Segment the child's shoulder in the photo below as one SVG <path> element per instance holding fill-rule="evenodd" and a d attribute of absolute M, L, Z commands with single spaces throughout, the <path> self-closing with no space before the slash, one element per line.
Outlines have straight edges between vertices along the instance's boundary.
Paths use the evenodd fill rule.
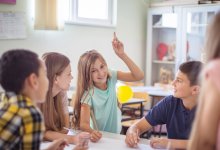
<path fill-rule="evenodd" d="M 220 59 L 217 59 L 209 62 L 204 70 L 204 74 L 206 79 L 209 79 L 214 82 L 219 90 L 220 90 L 220 77 L 219 79 L 220 73 L 220 68 L 219 70 L 220 66 Z"/>
<path fill-rule="evenodd" d="M 205 69 L 205 73 L 210 74 L 208 75 L 216 74 L 220 75 L 220 70 L 217 68 L 220 68 L 220 59 L 216 59 L 214 60 L 209 62 L 206 67 Z"/>
<path fill-rule="evenodd" d="M 83 100 L 87 99 L 93 96 L 94 94 L 94 89 L 92 88 L 88 89 L 90 90 L 85 90 L 81 98 Z"/>
<path fill-rule="evenodd" d="M 164 99 L 163 97 L 162 103 L 167 106 L 173 107 L 177 105 L 181 104 L 181 99 L 177 98 L 172 95 L 168 96 L 167 95 Z"/>
<path fill-rule="evenodd" d="M 42 120 L 42 115 L 39 109 L 35 106 L 28 106 L 30 107 L 20 108 L 19 109 L 18 114 L 23 118 L 32 118 L 36 119 L 39 118 L 37 119 Z"/>
<path fill-rule="evenodd" d="M 174 103 L 176 99 L 178 102 L 180 99 L 173 96 L 174 95 L 168 95 L 170 96 L 166 96 L 163 100 L 170 103 Z"/>
<path fill-rule="evenodd" d="M 119 71 L 110 69 L 108 71 L 108 83 L 109 81 L 115 83 L 117 82 L 117 72 Z"/>
<path fill-rule="evenodd" d="M 112 69 L 108 69 L 108 72 L 110 77 L 116 75 L 117 75 L 117 70 Z"/>

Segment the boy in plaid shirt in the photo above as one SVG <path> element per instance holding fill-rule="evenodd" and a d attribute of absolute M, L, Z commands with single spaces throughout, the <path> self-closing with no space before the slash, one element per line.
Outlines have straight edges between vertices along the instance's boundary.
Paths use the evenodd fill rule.
<path fill-rule="evenodd" d="M 0 60 L 0 82 L 5 92 L 0 95 L 0 149 L 31 149 L 36 150 L 40 149 L 40 146 L 45 128 L 43 119 L 42 115 L 40 111 L 37 107 L 37 103 L 41 103 L 45 101 L 46 95 L 48 88 L 48 80 L 46 74 L 46 68 L 43 62 L 39 60 L 37 54 L 27 50 L 20 49 L 16 50 L 12 50 L 5 52 L 2 56 Z M 64 139 L 61 139 L 56 141 L 48 147 L 48 149 L 59 150 L 64 148 L 67 143 Z"/>

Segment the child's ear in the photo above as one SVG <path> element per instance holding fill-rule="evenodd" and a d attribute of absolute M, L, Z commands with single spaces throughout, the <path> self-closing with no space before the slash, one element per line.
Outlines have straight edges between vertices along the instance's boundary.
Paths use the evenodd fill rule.
<path fill-rule="evenodd" d="M 37 89 L 39 85 L 38 76 L 34 73 L 32 73 L 28 78 L 28 80 L 27 80 L 30 87 L 35 88 L 33 89 Z"/>
<path fill-rule="evenodd" d="M 58 82 L 58 78 L 57 80 L 58 76 L 56 75 L 55 74 L 54 80 L 54 84 L 57 84 Z"/>
<path fill-rule="evenodd" d="M 194 87 L 193 85 L 192 95 L 198 95 L 200 91 L 200 86 L 196 85 Z"/>

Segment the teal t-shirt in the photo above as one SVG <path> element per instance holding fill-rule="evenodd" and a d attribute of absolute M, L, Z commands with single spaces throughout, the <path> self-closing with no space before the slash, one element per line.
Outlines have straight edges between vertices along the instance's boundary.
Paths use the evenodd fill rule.
<path fill-rule="evenodd" d="M 116 92 L 117 72 L 117 71 L 110 70 L 110 77 L 107 82 L 108 86 L 106 90 L 102 90 L 95 87 L 89 90 L 89 94 L 88 91 L 85 91 L 80 103 L 84 103 L 90 105 L 90 108 L 93 110 L 98 129 L 101 131 L 105 131 L 115 133 L 120 133 L 121 129 L 121 112 L 118 106 Z M 90 125 L 93 129 L 93 123 L 91 118 L 90 121 Z"/>

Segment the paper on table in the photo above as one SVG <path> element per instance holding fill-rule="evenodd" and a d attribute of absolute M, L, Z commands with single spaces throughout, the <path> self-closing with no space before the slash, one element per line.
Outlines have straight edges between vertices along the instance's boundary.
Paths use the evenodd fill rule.
<path fill-rule="evenodd" d="M 103 137 L 99 142 L 95 143 L 90 142 L 89 145 L 89 150 L 113 150 L 111 149 L 118 150 L 152 150 L 154 149 L 149 146 L 151 145 L 137 144 L 139 145 L 135 148 L 131 148 L 126 145 L 124 141 L 125 140 L 121 140 L 108 138 Z M 63 149 L 66 150 L 74 150 L 72 149 L 76 146 L 72 144 L 69 144 L 69 146 L 67 146 Z M 47 143 L 42 143 L 41 145 L 41 149 L 44 149 L 48 147 L 51 143 L 51 142 Z"/>
<path fill-rule="evenodd" d="M 118 150 L 135 150 L 133 149 L 140 150 L 152 150 L 154 149 L 149 146 L 151 145 L 140 144 L 139 143 L 137 148 L 130 148 L 125 144 L 124 140 L 114 139 L 110 138 L 102 137 L 100 141 L 96 143 L 94 143 L 90 142 L 89 145 L 89 150 L 104 150 L 102 149 L 109 150 L 113 150 L 111 149 Z M 76 132 L 72 130 L 69 130 L 68 135 L 76 135 Z M 72 147 L 72 145 L 70 146 L 65 148 L 65 150 L 70 150 L 68 149 L 75 147 L 75 146 Z"/>
<path fill-rule="evenodd" d="M 133 149 L 140 150 L 152 150 L 154 149 L 149 146 L 151 145 L 137 144 L 139 145 L 135 148 L 132 148 L 128 147 L 124 141 L 125 140 L 123 140 L 108 138 L 103 137 L 98 143 L 94 143 L 90 142 L 89 145 L 89 149 L 92 150 L 104 150 L 102 149 L 109 150 L 113 150 L 111 149 L 118 150 L 135 150 Z"/>
<path fill-rule="evenodd" d="M 74 129 L 69 129 L 67 135 L 75 135 L 80 132 L 77 131 L 72 130 Z"/>

